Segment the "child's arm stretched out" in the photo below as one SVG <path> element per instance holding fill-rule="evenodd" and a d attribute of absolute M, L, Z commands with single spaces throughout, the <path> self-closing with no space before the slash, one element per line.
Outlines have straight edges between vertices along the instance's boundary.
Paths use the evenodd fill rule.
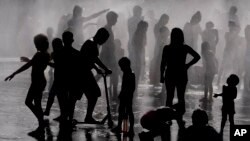
<path fill-rule="evenodd" d="M 17 74 L 22 72 L 26 70 L 30 67 L 32 66 L 32 61 L 33 60 L 29 61 L 16 71 L 9 76 L 5 78 L 5 81 L 9 81 Z"/>

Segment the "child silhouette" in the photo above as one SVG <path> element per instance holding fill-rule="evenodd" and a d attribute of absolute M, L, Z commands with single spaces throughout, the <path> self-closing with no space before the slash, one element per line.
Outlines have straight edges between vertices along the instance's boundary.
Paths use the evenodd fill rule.
<path fill-rule="evenodd" d="M 29 133 L 30 136 L 44 136 L 44 122 L 43 113 L 41 105 L 42 95 L 44 90 L 46 86 L 46 80 L 44 75 L 44 71 L 49 63 L 50 59 L 50 55 L 47 52 L 47 51 L 49 44 L 48 39 L 45 35 L 41 34 L 39 34 L 34 37 L 34 43 L 37 50 L 37 52 L 33 57 L 33 58 L 20 68 L 9 76 L 5 78 L 5 81 L 9 81 L 16 75 L 26 70 L 31 67 L 32 67 L 31 76 L 31 85 L 28 92 L 25 102 L 25 103 L 33 113 L 36 117 L 38 120 L 39 125 L 37 129 Z"/>
<path fill-rule="evenodd" d="M 113 128 L 112 131 L 113 132 L 120 133 L 123 119 L 127 116 L 129 117 L 130 126 L 128 134 L 132 136 L 134 135 L 134 117 L 132 105 L 133 105 L 133 94 L 135 90 L 135 75 L 132 71 L 131 69 L 131 65 L 130 60 L 126 57 L 124 57 L 120 59 L 118 63 L 120 67 L 123 72 L 122 85 L 120 94 L 118 97 L 120 101 L 119 110 L 118 123 L 117 127 Z"/>
<path fill-rule="evenodd" d="M 231 74 L 227 79 L 227 86 L 224 85 L 221 94 L 214 94 L 214 97 L 222 96 L 223 105 L 222 108 L 222 116 L 221 127 L 220 134 L 223 134 L 223 130 L 226 122 L 227 120 L 227 115 L 229 115 L 230 126 L 234 126 L 234 120 L 235 108 L 234 99 L 236 99 L 237 95 L 237 86 L 239 82 L 239 77 L 237 75 L 233 74 Z"/>

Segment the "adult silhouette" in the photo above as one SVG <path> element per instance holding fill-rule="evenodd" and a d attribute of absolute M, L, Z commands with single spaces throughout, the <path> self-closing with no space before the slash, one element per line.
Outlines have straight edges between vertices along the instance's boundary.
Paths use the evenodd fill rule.
<path fill-rule="evenodd" d="M 100 53 L 100 58 L 105 65 L 112 70 L 112 74 L 110 76 L 110 89 L 112 89 L 112 98 L 115 99 L 117 98 L 117 94 L 118 76 L 118 71 L 119 69 L 117 65 L 118 60 L 116 58 L 116 49 L 114 39 L 114 34 L 112 28 L 117 22 L 118 15 L 115 12 L 111 11 L 107 13 L 106 17 L 107 23 L 104 27 L 109 33 L 109 37 L 107 41 L 102 45 L 102 49 Z"/>
<path fill-rule="evenodd" d="M 74 37 L 72 32 L 67 31 L 62 34 L 62 38 L 64 46 L 62 50 L 62 54 L 63 58 L 60 58 L 60 63 L 63 63 L 62 70 L 64 75 L 63 80 L 62 80 L 65 86 L 62 90 L 63 91 L 62 94 L 63 95 L 65 96 L 67 100 L 64 104 L 69 105 L 67 106 L 66 115 L 65 119 L 68 119 L 70 121 L 73 119 L 75 103 L 77 98 L 76 99 L 76 95 L 79 95 L 81 87 L 80 88 L 81 85 L 79 84 L 80 78 L 79 76 L 81 72 L 80 71 L 80 52 L 74 48 L 73 47 L 72 45 L 74 41 Z"/>
<path fill-rule="evenodd" d="M 102 62 L 99 58 L 99 53 L 98 46 L 104 44 L 109 37 L 109 32 L 104 28 L 100 28 L 92 39 L 87 40 L 82 46 L 80 51 L 81 53 L 81 73 L 80 77 L 81 79 L 83 90 L 88 101 L 87 113 L 85 118 L 85 122 L 90 123 L 99 123 L 99 122 L 95 120 L 92 116 L 96 103 L 98 99 L 101 95 L 101 92 L 99 87 L 97 83 L 91 70 L 94 69 L 100 74 L 104 74 L 103 73 L 101 69 L 103 69 L 105 74 L 110 74 L 113 72 L 107 68 Z M 80 94 L 77 99 L 81 99 L 82 94 Z"/>
<path fill-rule="evenodd" d="M 165 46 L 163 50 L 161 64 L 161 80 L 160 78 L 161 83 L 165 82 L 167 92 L 167 96 L 166 105 L 171 107 L 174 96 L 175 89 L 177 89 L 177 92 L 178 102 L 181 106 L 183 109 L 181 110 L 185 110 L 185 100 L 184 96 L 188 79 L 187 70 L 194 64 L 199 61 L 200 57 L 200 55 L 189 46 L 184 44 L 184 36 L 182 30 L 178 28 L 174 28 L 171 33 L 171 39 L 170 44 Z M 190 54 L 193 58 L 190 62 L 186 63 L 186 59 L 188 54 Z"/>
<path fill-rule="evenodd" d="M 214 28 L 214 23 L 211 21 L 210 21 L 206 23 L 206 27 L 204 31 L 202 33 L 202 42 L 208 42 L 209 44 L 209 45 L 214 53 L 215 55 L 216 51 L 216 46 L 218 43 L 219 39 L 218 30 Z"/>
<path fill-rule="evenodd" d="M 143 20 L 142 13 L 142 8 L 140 6 L 136 5 L 135 7 L 134 5 L 133 12 L 133 16 L 128 19 L 128 25 L 127 23 L 128 29 L 129 40 L 128 43 L 128 51 L 129 57 L 133 63 L 134 58 L 133 60 L 134 53 L 135 55 L 132 44 L 133 37 L 137 27 L 138 23 L 142 20 Z M 132 67 L 133 69 L 133 66 Z"/>
<path fill-rule="evenodd" d="M 146 65 L 145 58 L 145 48 L 147 41 L 146 35 L 148 27 L 148 23 L 144 21 L 140 21 L 137 26 L 136 30 L 133 36 L 132 42 L 133 52 L 134 53 L 131 60 L 131 64 L 132 68 L 134 71 L 136 78 L 136 89 L 142 76 L 141 75 L 141 74 L 145 74 L 145 63 Z"/>
<path fill-rule="evenodd" d="M 81 7 L 79 5 L 75 5 L 74 10 L 73 8 L 73 13 L 72 18 L 68 21 L 67 25 L 68 23 L 68 30 L 72 32 L 73 33 L 75 37 L 75 41 L 74 46 L 76 47 L 80 47 L 80 43 L 81 44 L 83 40 L 84 42 L 83 27 L 83 23 L 84 23 L 95 18 L 108 11 L 110 9 L 106 9 L 93 14 L 87 17 L 83 17 L 82 15 L 82 11 L 83 11 Z"/>
<path fill-rule="evenodd" d="M 159 70 L 155 68 L 159 68 L 161 60 L 161 53 L 163 49 L 164 46 L 167 45 L 168 40 L 170 33 L 169 29 L 166 26 L 169 20 L 169 16 L 165 14 L 162 14 L 158 22 L 158 23 L 155 24 L 154 28 L 155 44 L 153 59 L 151 60 L 150 67 L 150 71 L 149 76 L 150 74 L 150 80 L 151 84 L 155 85 L 159 84 L 160 80 L 160 71 L 157 71 Z"/>
<path fill-rule="evenodd" d="M 200 34 L 201 36 L 202 30 L 199 23 L 200 23 L 202 16 L 200 11 L 197 11 L 191 18 L 190 22 L 186 23 L 183 29 L 184 34 L 185 38 L 185 43 L 191 47 L 196 51 L 199 51 L 197 50 L 198 48 L 198 38 Z"/>

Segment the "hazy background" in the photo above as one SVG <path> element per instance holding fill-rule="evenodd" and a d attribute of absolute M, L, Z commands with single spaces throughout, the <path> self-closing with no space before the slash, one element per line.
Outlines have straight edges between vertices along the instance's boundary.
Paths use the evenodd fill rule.
<path fill-rule="evenodd" d="M 144 0 L 71 0 L 0 0 L 0 58 L 7 58 L 23 56 L 23 55 L 30 56 L 36 51 L 33 45 L 33 36 L 39 33 L 46 33 L 46 29 L 51 26 L 54 30 L 54 36 L 57 31 L 57 27 L 60 17 L 64 14 L 68 14 L 72 13 L 73 7 L 77 4 L 83 7 L 83 17 L 107 8 L 120 14 L 117 25 L 114 27 L 115 36 L 122 39 L 122 47 L 126 49 L 127 47 L 127 25 L 126 25 L 128 17 L 132 16 L 132 7 L 137 4 L 143 7 L 143 15 L 147 21 L 147 15 L 145 15 L 149 10 L 153 10 L 155 13 L 155 18 L 158 20 L 161 14 L 165 13 L 170 16 L 169 24 L 167 25 L 170 30 L 175 26 L 183 28 L 184 24 L 188 21 L 195 11 L 200 10 L 202 14 L 202 20 L 200 25 L 204 30 L 204 26 L 207 21 L 212 20 L 217 28 L 221 31 L 221 37 L 217 48 L 223 48 L 224 36 L 223 32 L 227 31 L 227 13 L 231 5 L 237 6 L 241 25 L 241 35 L 243 36 L 244 27 L 250 22 L 250 0 Z M 84 31 L 86 39 L 92 36 L 98 28 L 91 26 Z M 117 33 L 116 34 L 116 29 L 124 30 L 122 35 Z M 105 19 L 105 15 L 104 13 L 99 19 Z M 98 18 L 96 19 L 89 22 L 96 22 Z M 148 39 L 148 43 L 152 40 Z M 104 20 L 103 24 L 105 24 L 105 20 Z M 151 46 L 146 48 L 152 48 Z"/>

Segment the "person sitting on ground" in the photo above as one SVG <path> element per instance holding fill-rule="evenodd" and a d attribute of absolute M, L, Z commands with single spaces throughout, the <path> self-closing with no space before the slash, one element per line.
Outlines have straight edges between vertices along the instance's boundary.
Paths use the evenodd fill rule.
<path fill-rule="evenodd" d="M 145 129 L 149 130 L 148 132 L 144 132 L 144 131 L 140 133 L 139 134 L 140 141 L 153 141 L 155 136 L 161 136 L 162 141 L 170 141 L 170 127 L 172 124 L 172 120 L 177 120 L 177 123 L 180 123 L 184 121 L 179 121 L 182 114 L 179 113 L 178 109 L 175 110 L 174 108 L 166 107 L 160 107 L 156 109 L 148 111 L 147 113 L 143 115 L 140 121 L 142 127 Z M 184 128 L 184 124 L 179 124 L 179 128 Z"/>

